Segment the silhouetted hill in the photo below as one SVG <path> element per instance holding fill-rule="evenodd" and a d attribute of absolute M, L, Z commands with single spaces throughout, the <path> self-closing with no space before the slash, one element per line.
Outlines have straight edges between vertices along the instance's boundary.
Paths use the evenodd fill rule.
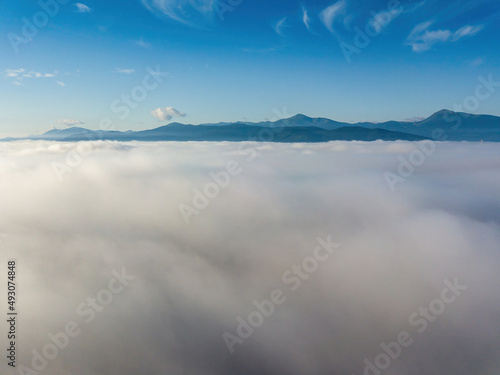
<path fill-rule="evenodd" d="M 19 139 L 36 139 L 74 141 L 88 140 L 145 141 L 230 141 L 235 142 L 248 141 L 295 142 L 325 142 L 334 140 L 359 141 L 367 141 L 382 140 L 388 141 L 401 140 L 416 141 L 426 139 L 461 141 L 500 141 L 500 117 L 485 115 L 477 115 L 441 110 L 424 120 L 412 122 L 396 121 L 390 121 L 382 123 L 374 123 L 366 122 L 354 124 L 334 121 L 326 118 L 312 118 L 301 114 L 272 122 L 246 123 L 242 122 L 192 125 L 173 123 L 153 129 L 138 131 L 96 131 L 78 127 L 63 129 L 53 129 L 39 136 L 32 136 L 24 138 L 6 138 L 1 141 L 9 141 Z"/>

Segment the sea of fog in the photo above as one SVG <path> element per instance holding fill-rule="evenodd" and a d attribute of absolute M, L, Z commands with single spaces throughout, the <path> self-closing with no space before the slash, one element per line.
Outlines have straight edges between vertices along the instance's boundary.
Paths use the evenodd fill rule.
<path fill-rule="evenodd" d="M 16 369 L 2 366 L 13 374 L 105 375 L 328 375 L 498 374 L 500 365 L 500 144 L 482 143 L 338 142 L 311 144 L 176 142 L 143 143 L 97 142 L 68 143 L 20 141 L 0 143 L 0 276 L 0 311 L 6 311 L 7 261 L 15 258 L 17 269 Z M 7 363 L 8 339 L 2 328 L 2 365 Z"/>

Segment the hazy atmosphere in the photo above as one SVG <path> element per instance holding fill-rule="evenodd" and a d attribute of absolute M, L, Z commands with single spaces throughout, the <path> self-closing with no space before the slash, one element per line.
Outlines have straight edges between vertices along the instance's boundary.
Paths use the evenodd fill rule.
<path fill-rule="evenodd" d="M 401 160 L 426 143 L 394 142 L 332 142 L 323 144 L 221 143 L 146 143 L 132 142 L 56 143 L 43 141 L 0 143 L 2 264 L 13 254 L 18 258 L 20 333 L 18 366 L 32 368 L 33 350 L 39 352 L 72 321 L 82 330 L 46 364 L 42 373 L 83 375 L 100 374 L 360 374 L 383 351 L 381 344 L 394 342 L 405 331 L 407 345 L 383 374 L 495 374 L 499 367 L 499 332 L 500 200 L 498 194 L 500 149 L 493 143 L 435 143 L 435 152 L 392 190 L 386 177 L 391 173 L 398 176 Z M 273 311 L 243 342 L 224 342 L 224 332 L 238 337 L 238 316 L 246 320 L 256 308 L 252 301 L 268 300 L 276 288 L 283 293 Z M 209 205 L 184 219 L 182 207 L 193 206 L 197 192 L 210 192 Z M 234 175 L 213 189 L 214 175 L 223 176 L 229 165 Z M 125 280 L 120 292 L 104 293 L 103 289 L 117 290 L 121 282 L 109 283 L 125 269 Z M 81 159 L 67 159 L 76 150 L 87 152 Z M 459 289 L 443 293 L 450 283 Z"/>
<path fill-rule="evenodd" d="M 0 375 L 500 375 L 500 4 L 499 0 L 74 0 L 0 1 L 0 312 Z"/>

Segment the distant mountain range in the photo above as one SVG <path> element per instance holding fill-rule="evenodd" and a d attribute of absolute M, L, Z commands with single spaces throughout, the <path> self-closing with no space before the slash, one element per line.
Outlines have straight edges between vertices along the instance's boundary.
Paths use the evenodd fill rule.
<path fill-rule="evenodd" d="M 41 135 L 18 138 L 5 138 L 0 141 L 27 140 L 75 141 L 96 140 L 131 141 L 230 141 L 234 142 L 247 141 L 294 142 L 324 142 L 336 140 L 351 141 L 371 141 L 380 140 L 389 141 L 400 140 L 415 141 L 428 139 L 458 141 L 481 141 L 500 142 L 500 117 L 485 115 L 478 115 L 442 110 L 423 120 L 412 122 L 391 121 L 380 123 L 365 122 L 353 124 L 334 121 L 326 118 L 311 118 L 301 114 L 285 119 L 255 123 L 242 122 L 192 125 L 173 123 L 150 130 L 136 131 L 111 131 L 93 130 L 77 127 L 51 130 Z"/>

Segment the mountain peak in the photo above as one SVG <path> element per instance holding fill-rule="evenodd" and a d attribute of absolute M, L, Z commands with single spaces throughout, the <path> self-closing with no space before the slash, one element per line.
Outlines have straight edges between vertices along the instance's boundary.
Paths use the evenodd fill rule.
<path fill-rule="evenodd" d="M 435 113 L 435 115 L 454 114 L 456 113 L 456 112 L 449 110 L 445 109 L 443 109 Z"/>
<path fill-rule="evenodd" d="M 431 115 L 422 122 L 434 121 L 438 120 L 449 119 L 456 115 L 457 113 L 453 111 L 445 109 L 441 109 L 443 110 L 440 110 Z"/>
<path fill-rule="evenodd" d="M 151 141 L 155 140 L 184 141 L 194 140 L 203 141 L 241 141 L 252 139 L 253 133 L 258 135 L 263 127 L 278 127 L 283 128 L 283 132 L 276 132 L 275 140 L 283 142 L 313 142 L 334 140 L 359 140 L 359 132 L 365 132 L 365 139 L 371 139 L 375 136 L 385 140 L 403 139 L 408 140 L 429 139 L 435 136 L 434 129 L 440 129 L 446 132 L 447 139 L 455 141 L 476 141 L 480 140 L 500 142 L 500 117 L 495 116 L 475 115 L 443 109 L 436 112 L 423 121 L 392 121 L 381 123 L 371 123 L 367 122 L 354 124 L 334 121 L 326 118 L 312 118 L 300 113 L 286 119 L 256 123 L 244 122 L 193 125 L 174 122 L 153 129 L 123 132 L 117 131 L 98 131 L 77 127 L 62 129 L 53 129 L 41 135 L 36 135 L 20 139 L 71 140 L 83 140 L 93 138 L 107 140 L 138 140 Z M 1 142 L 13 139 L 0 139 Z M 457 127 L 458 120 L 461 125 Z"/>
<path fill-rule="evenodd" d="M 60 129 L 52 129 L 44 133 L 43 135 L 66 135 L 70 134 L 81 133 L 90 132 L 90 130 L 85 128 L 77 127 L 68 127 L 70 128 Z"/>
<path fill-rule="evenodd" d="M 288 119 L 289 120 L 311 120 L 311 118 L 303 114 L 297 114 L 293 116 Z"/>

